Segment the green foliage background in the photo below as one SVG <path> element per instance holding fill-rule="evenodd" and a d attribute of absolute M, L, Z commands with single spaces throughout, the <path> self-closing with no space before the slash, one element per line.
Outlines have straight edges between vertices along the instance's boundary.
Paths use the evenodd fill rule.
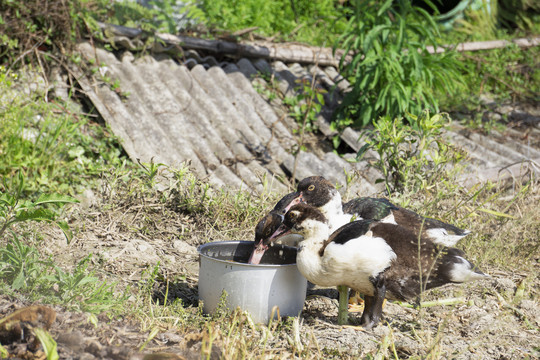
<path fill-rule="evenodd" d="M 296 41 L 307 42 L 314 45 L 323 45 L 330 46 L 337 35 L 343 31 L 346 23 L 341 16 L 339 3 L 332 0 L 277 0 L 273 1 L 257 0 L 202 0 L 200 4 L 210 27 L 215 27 L 232 31 L 240 30 L 254 26 L 258 27 L 257 32 L 267 36 L 279 35 L 279 38 L 289 40 L 293 37 Z"/>

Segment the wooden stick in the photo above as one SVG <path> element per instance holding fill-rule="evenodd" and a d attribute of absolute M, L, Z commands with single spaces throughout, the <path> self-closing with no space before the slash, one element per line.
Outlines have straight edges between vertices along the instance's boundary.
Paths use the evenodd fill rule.
<path fill-rule="evenodd" d="M 448 305 L 454 305 L 468 302 L 465 298 L 461 297 L 457 298 L 452 298 L 430 301 L 420 303 L 420 307 L 424 308 L 427 307 L 441 306 Z M 404 307 L 409 308 L 415 308 L 418 306 L 407 303 L 396 301 L 396 303 Z"/>

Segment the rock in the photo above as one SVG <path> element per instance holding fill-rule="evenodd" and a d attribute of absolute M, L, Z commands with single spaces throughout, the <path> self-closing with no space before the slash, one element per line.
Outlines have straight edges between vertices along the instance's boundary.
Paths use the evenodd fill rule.
<path fill-rule="evenodd" d="M 185 242 L 181 240 L 175 240 L 173 243 L 173 248 L 179 252 L 188 255 L 197 255 L 197 251 L 195 246 L 190 245 Z"/>
<path fill-rule="evenodd" d="M 60 344 L 62 344 L 74 351 L 78 351 L 83 347 L 84 343 L 84 338 L 83 334 L 79 331 L 75 331 L 66 333 L 60 333 L 57 338 L 56 341 Z"/>

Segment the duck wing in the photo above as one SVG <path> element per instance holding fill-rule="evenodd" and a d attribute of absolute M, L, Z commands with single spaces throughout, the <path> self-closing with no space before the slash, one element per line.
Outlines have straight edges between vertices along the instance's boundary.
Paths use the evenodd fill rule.
<path fill-rule="evenodd" d="M 355 239 L 366 234 L 370 230 L 371 224 L 375 221 L 368 219 L 360 220 L 348 223 L 344 225 L 332 233 L 328 239 L 323 243 L 323 245 L 319 251 L 319 255 L 322 257 L 326 248 L 330 243 L 334 243 L 343 245 L 350 240 Z"/>
<path fill-rule="evenodd" d="M 382 220 L 391 215 L 393 210 L 398 210 L 399 208 L 388 200 L 383 198 L 360 197 L 343 204 L 343 213 L 355 215 L 363 219 Z"/>

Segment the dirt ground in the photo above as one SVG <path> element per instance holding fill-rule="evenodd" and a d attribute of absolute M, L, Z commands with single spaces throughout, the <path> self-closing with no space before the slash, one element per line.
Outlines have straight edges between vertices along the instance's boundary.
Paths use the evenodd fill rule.
<path fill-rule="evenodd" d="M 294 349 L 311 349 L 307 358 L 356 358 L 378 353 L 388 358 L 396 358 L 509 359 L 540 358 L 540 305 L 538 299 L 524 298 L 519 300 L 515 295 L 519 284 L 530 274 L 482 268 L 492 278 L 462 285 L 450 285 L 427 292 L 422 301 L 452 298 L 463 299 L 453 306 L 436 306 L 417 309 L 390 302 L 385 305 L 383 323 L 370 332 L 354 326 L 359 323 L 360 313 L 351 313 L 351 326 L 337 326 L 337 290 L 310 288 L 302 314 L 295 326 L 285 327 L 267 338 L 266 348 L 273 349 L 269 358 L 290 358 Z M 90 253 L 94 254 L 93 261 L 109 279 L 116 279 L 121 286 L 139 284 L 145 270 L 160 262 L 162 278 L 170 279 L 167 300 L 181 299 L 186 312 L 196 314 L 198 310 L 197 286 L 198 262 L 196 246 L 209 241 L 253 238 L 252 228 L 229 232 L 201 229 L 196 217 L 175 212 L 168 206 L 146 200 L 143 208 L 140 200 L 126 199 L 108 208 L 102 198 L 88 191 L 81 204 L 69 213 L 72 228 L 77 229 L 75 239 L 68 245 L 60 231 L 52 227 L 41 228 L 47 235 L 41 250 L 68 269 Z M 146 344 L 150 332 L 138 317 L 111 319 L 103 314 L 94 319 L 86 313 L 69 311 L 60 306 L 51 306 L 56 318 L 50 324 L 50 332 L 58 344 L 60 359 L 199 359 L 203 350 L 204 326 L 167 326 L 160 328 L 158 334 Z M 21 336 L 4 345 L 17 358 L 44 358 L 42 351 L 32 352 L 37 346 L 30 337 Z M 50 320 L 50 310 L 38 307 L 27 309 L 20 323 L 35 326 Z M 31 304 L 22 299 L 14 299 L 0 294 L 0 319 Z M 268 333 L 264 326 L 255 326 L 244 335 L 263 339 Z M 157 281 L 153 286 L 154 298 L 164 300 L 165 281 Z M 224 344 L 215 342 L 209 358 L 226 357 Z M 530 293 L 538 293 L 540 281 L 537 275 L 527 286 L 533 289 Z M 147 231 L 139 231 L 144 224 Z M 144 351 L 138 351 L 144 343 Z"/>

